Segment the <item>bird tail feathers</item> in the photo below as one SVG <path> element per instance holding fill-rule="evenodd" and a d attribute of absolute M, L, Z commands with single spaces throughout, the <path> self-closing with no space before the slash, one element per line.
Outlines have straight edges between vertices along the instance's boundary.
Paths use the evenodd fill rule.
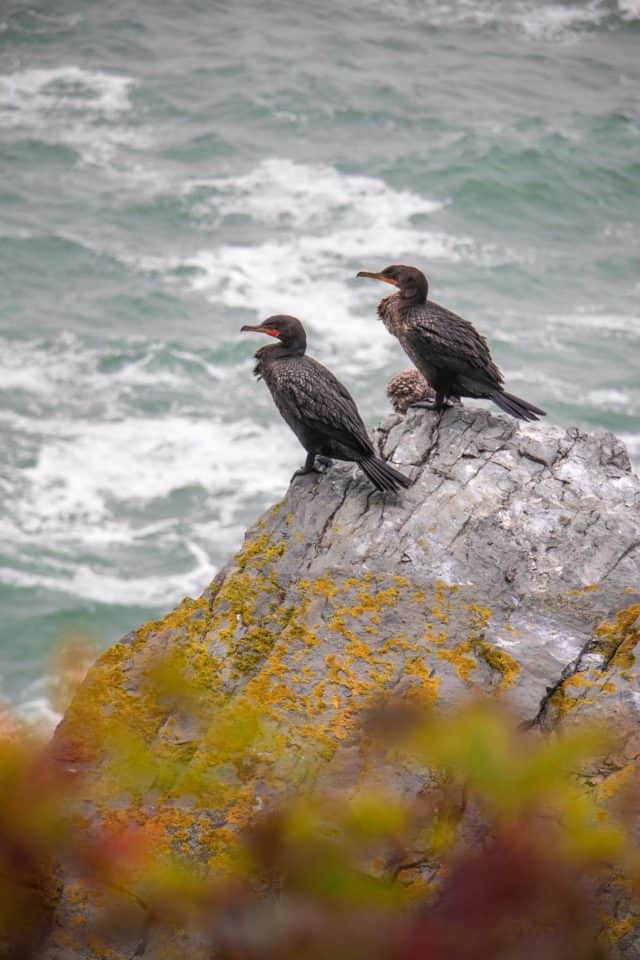
<path fill-rule="evenodd" d="M 527 421 L 534 421 L 547 414 L 545 411 L 526 401 L 512 394 L 502 391 L 496 391 L 489 396 L 491 400 L 504 411 L 515 418 Z"/>
<path fill-rule="evenodd" d="M 411 485 L 411 481 L 403 474 L 393 468 L 386 462 L 376 457 L 371 457 L 367 459 L 359 461 L 359 465 L 364 472 L 378 490 L 385 491 L 397 491 L 400 486 L 406 488 Z"/>

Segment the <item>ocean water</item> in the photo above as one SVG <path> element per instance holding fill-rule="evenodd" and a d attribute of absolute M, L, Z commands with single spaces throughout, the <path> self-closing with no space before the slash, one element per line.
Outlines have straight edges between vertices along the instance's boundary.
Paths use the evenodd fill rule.
<path fill-rule="evenodd" d="M 104 646 L 143 620 L 170 609 L 184 594 L 197 594 L 240 542 L 245 527 L 283 493 L 303 454 L 251 374 L 251 356 L 260 339 L 239 335 L 239 327 L 277 311 L 298 314 L 307 324 L 311 351 L 346 381 L 371 425 L 387 411 L 385 380 L 408 362 L 374 317 L 380 285 L 354 280 L 355 272 L 400 261 L 419 264 L 429 275 L 433 297 L 468 317 L 487 335 L 510 388 L 546 408 L 552 422 L 615 430 L 638 464 L 640 449 L 640 0 L 390 0 L 247 2 L 120 0 L 2 1 L 0 15 L 0 695 L 30 716 L 54 720 L 44 678 L 52 648 L 66 635 L 86 632 Z"/>

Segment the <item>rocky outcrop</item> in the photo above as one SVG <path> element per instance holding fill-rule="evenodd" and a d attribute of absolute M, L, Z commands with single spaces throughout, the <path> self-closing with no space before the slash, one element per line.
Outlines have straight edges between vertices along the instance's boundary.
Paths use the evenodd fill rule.
<path fill-rule="evenodd" d="M 273 796 L 302 781 L 313 757 L 328 776 L 349 783 L 367 775 L 358 743 L 360 712 L 382 691 L 409 691 L 444 708 L 476 690 L 504 699 L 525 723 L 549 730 L 589 715 L 614 717 L 625 731 L 618 753 L 593 775 L 613 793 L 640 755 L 637 720 L 640 709 L 635 645 L 640 636 L 640 480 L 632 473 L 624 447 L 612 434 L 596 435 L 539 424 L 523 425 L 480 409 L 454 407 L 441 414 L 416 409 L 387 419 L 375 435 L 381 453 L 416 481 L 399 497 L 379 495 L 351 465 L 335 465 L 323 474 L 296 478 L 284 498 L 248 532 L 244 545 L 198 600 L 187 599 L 161 621 L 148 623 L 109 649 L 91 670 L 55 736 L 59 754 L 88 770 L 93 783 L 109 782 L 108 739 L 120 726 L 135 732 L 157 757 L 180 757 L 186 771 L 207 772 L 215 783 L 216 809 L 203 809 L 187 791 L 178 800 L 155 781 L 118 801 L 116 814 L 154 821 L 160 839 L 215 868 L 224 866 L 225 838 Z M 265 745 L 246 773 L 233 766 L 233 737 L 225 736 L 239 707 L 268 719 L 280 742 Z M 90 956 L 71 941 L 81 933 L 82 894 L 72 885 L 61 901 L 59 915 L 68 957 Z M 192 710 L 186 711 L 166 679 L 176 671 L 188 678 Z M 619 950 L 633 949 L 632 923 L 620 927 Z M 408 779 L 402 785 L 408 793 L 420 786 Z M 99 814 L 110 816 L 107 799 Z"/>

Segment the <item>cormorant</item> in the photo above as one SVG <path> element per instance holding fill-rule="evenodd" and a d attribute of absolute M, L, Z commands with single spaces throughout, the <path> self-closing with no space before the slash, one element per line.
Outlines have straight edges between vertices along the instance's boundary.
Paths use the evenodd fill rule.
<path fill-rule="evenodd" d="M 389 332 L 396 336 L 407 354 L 436 392 L 435 409 L 444 409 L 448 397 L 490 398 L 500 408 L 514 417 L 525 420 L 536 420 L 545 415 L 545 411 L 505 391 L 501 372 L 492 360 L 486 339 L 478 333 L 471 323 L 428 298 L 428 281 L 422 272 L 413 266 L 392 265 L 377 273 L 361 271 L 356 276 L 381 280 L 398 288 L 398 292 L 382 300 L 378 306 L 378 314 Z"/>
<path fill-rule="evenodd" d="M 396 412 L 404 414 L 412 406 L 418 406 L 433 407 L 435 402 L 435 392 L 425 380 L 421 373 L 415 368 L 408 368 L 394 375 L 387 384 L 386 392 Z"/>
<path fill-rule="evenodd" d="M 305 356 L 306 334 L 301 322 L 293 316 L 278 315 L 267 318 L 258 326 L 243 325 L 241 331 L 261 332 L 277 339 L 278 343 L 261 347 L 255 354 L 256 363 L 254 373 L 258 379 L 263 378 L 281 414 L 308 453 L 304 467 L 295 472 L 293 477 L 316 471 L 316 456 L 327 462 L 327 458 L 356 462 L 378 490 L 396 491 L 399 486 L 408 487 L 411 483 L 405 476 L 377 457 L 353 399 L 347 390 L 328 369 L 311 357 Z"/>

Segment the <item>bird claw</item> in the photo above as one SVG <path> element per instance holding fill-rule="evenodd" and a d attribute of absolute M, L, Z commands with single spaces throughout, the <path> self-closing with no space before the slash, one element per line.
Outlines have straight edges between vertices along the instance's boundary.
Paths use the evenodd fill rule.
<path fill-rule="evenodd" d="M 450 401 L 445 401 L 440 403 L 436 403 L 435 399 L 424 399 L 411 404 L 408 409 L 426 409 L 435 412 L 442 412 L 454 406 L 454 402 Z"/>
<path fill-rule="evenodd" d="M 320 472 L 314 467 L 310 469 L 302 468 L 297 469 L 292 475 L 291 482 L 293 482 L 297 477 L 306 476 L 310 474 Z"/>
<path fill-rule="evenodd" d="M 432 409 L 438 412 L 442 412 L 457 405 L 461 405 L 461 400 L 456 397 L 438 396 L 437 394 L 431 406 Z"/>
<path fill-rule="evenodd" d="M 309 475 L 313 473 L 318 474 L 324 473 L 326 469 L 332 465 L 332 461 L 330 458 L 320 455 L 316 455 L 314 460 L 310 465 L 309 460 L 306 461 L 304 466 L 295 471 L 291 479 L 292 483 L 296 477 Z"/>

